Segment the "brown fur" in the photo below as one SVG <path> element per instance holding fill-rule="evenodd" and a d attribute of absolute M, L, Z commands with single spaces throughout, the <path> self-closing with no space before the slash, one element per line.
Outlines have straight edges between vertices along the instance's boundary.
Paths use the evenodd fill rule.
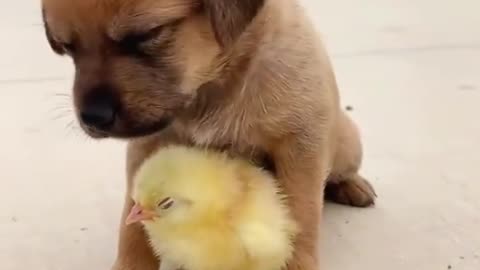
<path fill-rule="evenodd" d="M 268 160 L 289 197 L 292 210 L 303 231 L 295 241 L 295 257 L 289 264 L 289 270 L 315 270 L 318 264 L 318 231 L 323 202 L 323 188 L 328 178 L 327 197 L 335 201 L 356 206 L 367 206 L 373 204 L 375 195 L 372 186 L 358 174 L 362 153 L 358 132 L 349 118 L 341 111 L 334 74 L 317 34 L 296 1 L 285 0 L 43 0 L 43 4 L 47 37 L 54 51 L 60 54 L 68 54 L 75 60 L 76 70 L 74 98 L 77 111 L 81 111 L 84 101 L 100 91 L 107 91 L 116 98 L 121 109 L 113 128 L 100 131 L 84 126 L 85 131 L 95 137 L 107 136 L 129 138 L 127 162 L 129 192 L 133 174 L 145 158 L 156 149 L 168 144 L 177 143 L 220 149 L 257 161 L 262 165 Z M 121 225 L 119 252 L 114 270 L 156 270 L 159 262 L 153 257 L 140 227 L 126 227 Z M 132 41 L 146 33 L 150 40 L 138 48 Z M 127 194 L 123 219 L 132 203 Z"/>

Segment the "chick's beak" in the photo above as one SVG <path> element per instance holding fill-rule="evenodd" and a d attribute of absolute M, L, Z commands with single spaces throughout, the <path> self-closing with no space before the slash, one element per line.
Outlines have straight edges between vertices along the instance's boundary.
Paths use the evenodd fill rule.
<path fill-rule="evenodd" d="M 129 214 L 126 219 L 126 225 L 130 225 L 138 222 L 152 220 L 156 216 L 155 212 L 145 209 L 141 206 L 139 204 L 135 204 L 132 208 Z"/>

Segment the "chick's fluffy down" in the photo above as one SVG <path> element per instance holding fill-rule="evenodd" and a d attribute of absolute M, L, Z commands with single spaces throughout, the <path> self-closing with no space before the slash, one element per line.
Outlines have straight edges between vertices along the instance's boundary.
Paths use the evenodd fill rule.
<path fill-rule="evenodd" d="M 163 261 L 186 270 L 281 270 L 292 254 L 292 240 L 298 231 L 286 205 L 286 198 L 281 194 L 274 178 L 268 173 L 242 160 L 229 158 L 224 154 L 191 148 L 176 146 L 161 149 L 143 164 L 136 176 L 133 198 L 137 204 L 159 214 L 154 219 L 143 222 L 153 248 Z M 159 209 L 158 203 L 168 197 L 174 199 L 175 203 L 169 210 Z"/>

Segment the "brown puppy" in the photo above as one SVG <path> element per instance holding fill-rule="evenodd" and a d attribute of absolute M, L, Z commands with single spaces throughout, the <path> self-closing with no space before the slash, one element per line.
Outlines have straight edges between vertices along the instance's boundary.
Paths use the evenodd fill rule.
<path fill-rule="evenodd" d="M 93 137 L 116 137 L 129 139 L 127 163 L 129 190 L 132 177 L 139 165 L 152 151 L 166 144 L 177 143 L 220 149 L 249 158 L 273 170 L 290 197 L 290 205 L 302 230 L 295 243 L 295 257 L 289 264 L 289 270 L 317 270 L 317 241 L 324 187 L 327 180 L 327 196 L 334 201 L 355 206 L 366 206 L 373 204 L 375 195 L 371 186 L 358 173 L 362 156 L 359 136 L 354 125 L 340 109 L 336 83 L 332 69 L 317 34 L 296 1 L 288 0 L 42 0 L 47 37 L 55 53 L 70 55 L 75 63 L 74 103 L 82 128 Z M 158 261 L 153 257 L 140 227 L 126 227 L 122 225 L 118 257 L 114 269 L 133 270 L 152 270 L 158 268 Z M 130 198 L 126 195 L 125 214 L 132 205 Z"/>

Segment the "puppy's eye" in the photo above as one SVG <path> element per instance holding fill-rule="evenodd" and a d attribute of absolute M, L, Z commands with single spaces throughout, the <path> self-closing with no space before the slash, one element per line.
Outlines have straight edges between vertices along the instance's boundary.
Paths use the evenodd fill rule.
<path fill-rule="evenodd" d="M 71 54 L 75 53 L 76 49 L 75 45 L 72 43 L 60 43 L 60 45 L 66 53 Z"/>
<path fill-rule="evenodd" d="M 142 50 L 141 45 L 158 37 L 164 28 L 164 26 L 159 26 L 147 32 L 143 33 L 132 33 L 128 34 L 122 39 L 117 43 L 122 51 L 127 54 L 141 54 Z"/>
<path fill-rule="evenodd" d="M 172 198 L 168 197 L 164 199 L 158 204 L 158 207 L 164 210 L 166 210 L 172 207 L 174 203 L 174 200 Z"/>

